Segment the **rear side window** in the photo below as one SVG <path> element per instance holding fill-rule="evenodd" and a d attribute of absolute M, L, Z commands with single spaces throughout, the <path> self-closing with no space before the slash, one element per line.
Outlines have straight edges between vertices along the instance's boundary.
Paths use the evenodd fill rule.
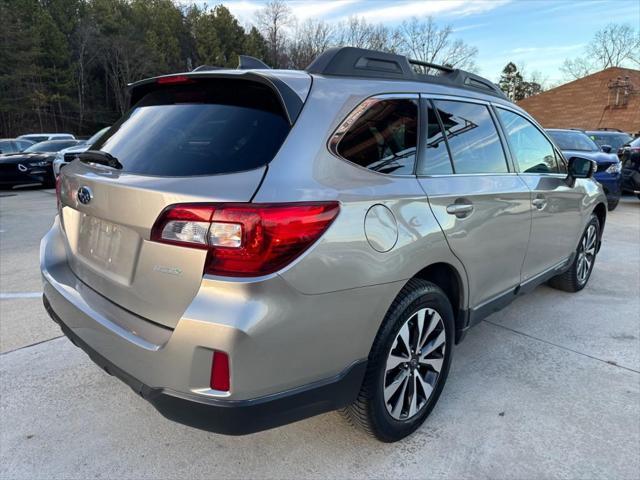
<path fill-rule="evenodd" d="M 444 135 L 436 111 L 431 104 L 427 103 L 426 128 L 427 131 L 423 143 L 421 161 L 418 168 L 418 175 L 433 175 L 452 174 L 453 170 Z"/>
<path fill-rule="evenodd" d="M 143 97 L 106 135 L 98 140 L 92 147 L 109 153 L 119 160 L 125 172 L 156 176 L 188 176 L 230 173 L 254 169 L 265 165 L 272 160 L 289 132 L 290 127 L 276 94 L 269 87 L 251 81 L 223 79 L 197 80 L 190 84 L 162 86 Z"/>
<path fill-rule="evenodd" d="M 372 99 L 364 112 L 358 115 L 351 125 L 349 117 L 340 128 L 349 125 L 336 147 L 336 153 L 347 160 L 365 168 L 378 172 L 388 174 L 413 174 L 416 156 L 418 120 L 418 105 L 417 100 L 409 99 L 400 99 L 378 100 Z"/>
<path fill-rule="evenodd" d="M 530 121 L 519 115 L 510 111 L 497 108 L 498 115 L 503 125 L 509 144 L 511 150 L 519 167 L 519 171 L 525 173 L 558 173 L 559 169 L 557 163 L 556 155 L 552 145 L 545 137 Z"/>
<path fill-rule="evenodd" d="M 506 159 L 497 130 L 487 106 L 478 104 L 454 101 L 438 101 L 434 102 L 439 116 L 442 122 L 450 149 L 456 174 L 491 173 L 503 173 L 508 172 Z"/>

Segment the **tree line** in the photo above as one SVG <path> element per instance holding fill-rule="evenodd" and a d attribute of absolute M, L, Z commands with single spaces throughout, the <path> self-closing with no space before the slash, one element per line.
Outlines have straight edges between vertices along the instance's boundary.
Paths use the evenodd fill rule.
<path fill-rule="evenodd" d="M 86 135 L 115 121 L 127 108 L 125 87 L 128 83 L 145 77 L 187 70 L 200 63 L 228 66 L 237 66 L 237 54 L 244 53 L 260 57 L 266 56 L 265 40 L 255 27 L 245 30 L 225 7 L 219 6 L 206 11 L 194 6 L 182 9 L 170 0 L 0 0 L 0 17 L 2 21 L 0 32 L 0 137 L 32 131 L 69 131 Z"/>
<path fill-rule="evenodd" d="M 408 54 L 423 61 L 436 62 L 474 70 L 477 49 L 453 38 L 452 27 L 438 25 L 431 19 L 413 19 L 393 29 L 355 17 L 334 25 L 314 18 L 300 23 L 283 0 L 271 0 L 256 15 L 252 25 L 244 27 L 224 5 L 204 8 L 170 0 L 0 0 L 0 137 L 13 136 L 29 131 L 68 131 L 85 136 L 113 122 L 127 109 L 126 84 L 142 78 L 192 69 L 202 64 L 234 68 L 238 65 L 238 54 L 252 55 L 275 68 L 304 68 L 319 54 L 331 46 L 346 45 Z"/>
<path fill-rule="evenodd" d="M 244 25 L 223 5 L 204 8 L 172 0 L 0 0 L 0 137 L 8 137 L 31 131 L 67 131 L 82 135 L 89 135 L 119 118 L 127 109 L 126 84 L 143 78 L 192 69 L 202 64 L 235 68 L 240 54 L 252 55 L 275 68 L 302 69 L 327 48 L 346 45 L 398 53 L 423 61 L 476 71 L 477 48 L 455 38 L 452 26 L 439 25 L 431 18 L 412 18 L 393 28 L 355 16 L 341 22 L 330 23 L 320 19 L 298 20 L 283 0 L 269 0 L 248 25 Z M 593 48 L 611 63 L 628 61 L 629 56 L 637 59 L 637 36 L 634 29 L 611 27 L 595 36 Z M 545 82 L 538 73 L 527 76 L 511 62 L 502 73 L 500 85 L 509 97 L 515 100 L 543 91 Z"/>

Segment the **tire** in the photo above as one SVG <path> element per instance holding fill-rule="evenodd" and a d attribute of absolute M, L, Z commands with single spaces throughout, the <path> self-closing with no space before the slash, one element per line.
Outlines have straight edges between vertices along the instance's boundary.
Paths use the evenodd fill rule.
<path fill-rule="evenodd" d="M 574 260 L 569 268 L 563 273 L 552 278 L 548 283 L 553 288 L 569 292 L 577 292 L 583 289 L 587 284 L 594 267 L 601 232 L 598 217 L 592 213 L 590 219 L 580 239 Z M 591 240 L 592 227 L 595 228 L 593 243 Z M 586 258 L 587 262 L 586 266 L 587 270 L 586 273 L 583 269 L 585 265 L 583 258 Z M 586 247 L 587 254 L 583 256 Z"/>
<path fill-rule="evenodd" d="M 612 211 L 616 209 L 619 203 L 619 199 L 620 201 L 619 197 L 618 199 L 611 201 L 608 202 L 608 207 L 607 205 L 608 211 Z"/>
<path fill-rule="evenodd" d="M 445 293 L 433 283 L 418 279 L 411 279 L 398 295 L 389 309 L 374 341 L 368 360 L 367 369 L 361 389 L 355 402 L 341 411 L 342 415 L 351 423 L 383 442 L 395 442 L 412 433 L 421 426 L 435 405 L 443 389 L 451 363 L 454 340 L 454 319 L 452 307 Z M 411 347 L 418 345 L 419 323 L 422 323 L 422 347 L 420 355 L 408 353 L 402 338 L 406 338 Z M 385 386 L 387 393 L 394 392 L 385 400 Z M 407 362 L 397 361 L 405 358 Z M 428 353 L 424 353 L 428 349 L 433 349 Z"/>

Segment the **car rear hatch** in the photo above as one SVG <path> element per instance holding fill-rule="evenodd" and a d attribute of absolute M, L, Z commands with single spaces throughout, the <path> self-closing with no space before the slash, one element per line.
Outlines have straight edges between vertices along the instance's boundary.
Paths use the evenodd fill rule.
<path fill-rule="evenodd" d="M 197 293 L 202 280 L 206 251 L 150 241 L 152 227 L 164 209 L 173 204 L 211 202 L 249 202 L 259 187 L 267 167 L 288 135 L 293 120 L 277 90 L 264 83 L 244 78 L 227 78 L 219 75 L 213 78 L 181 76 L 169 81 L 145 83 L 142 93 L 133 94 L 137 104 L 91 149 L 108 153 L 119 161 L 119 168 L 93 163 L 89 160 L 75 161 L 65 168 L 60 178 L 59 195 L 62 221 L 67 243 L 67 256 L 70 267 L 82 282 L 123 308 L 151 321 L 173 328 Z"/>

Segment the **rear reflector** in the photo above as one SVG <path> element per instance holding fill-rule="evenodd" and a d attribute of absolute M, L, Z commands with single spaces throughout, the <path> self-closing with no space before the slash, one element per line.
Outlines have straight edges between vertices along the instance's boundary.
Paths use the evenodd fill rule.
<path fill-rule="evenodd" d="M 210 384 L 210 388 L 214 390 L 225 391 L 230 391 L 229 359 L 227 354 L 216 350 L 213 355 Z"/>
<path fill-rule="evenodd" d="M 208 250 L 204 273 L 216 275 L 245 277 L 265 275 L 281 269 L 300 255 L 322 235 L 335 219 L 339 211 L 339 202 L 304 202 L 285 204 L 181 204 L 168 207 L 160 214 L 151 231 L 151 241 L 187 247 Z"/>

